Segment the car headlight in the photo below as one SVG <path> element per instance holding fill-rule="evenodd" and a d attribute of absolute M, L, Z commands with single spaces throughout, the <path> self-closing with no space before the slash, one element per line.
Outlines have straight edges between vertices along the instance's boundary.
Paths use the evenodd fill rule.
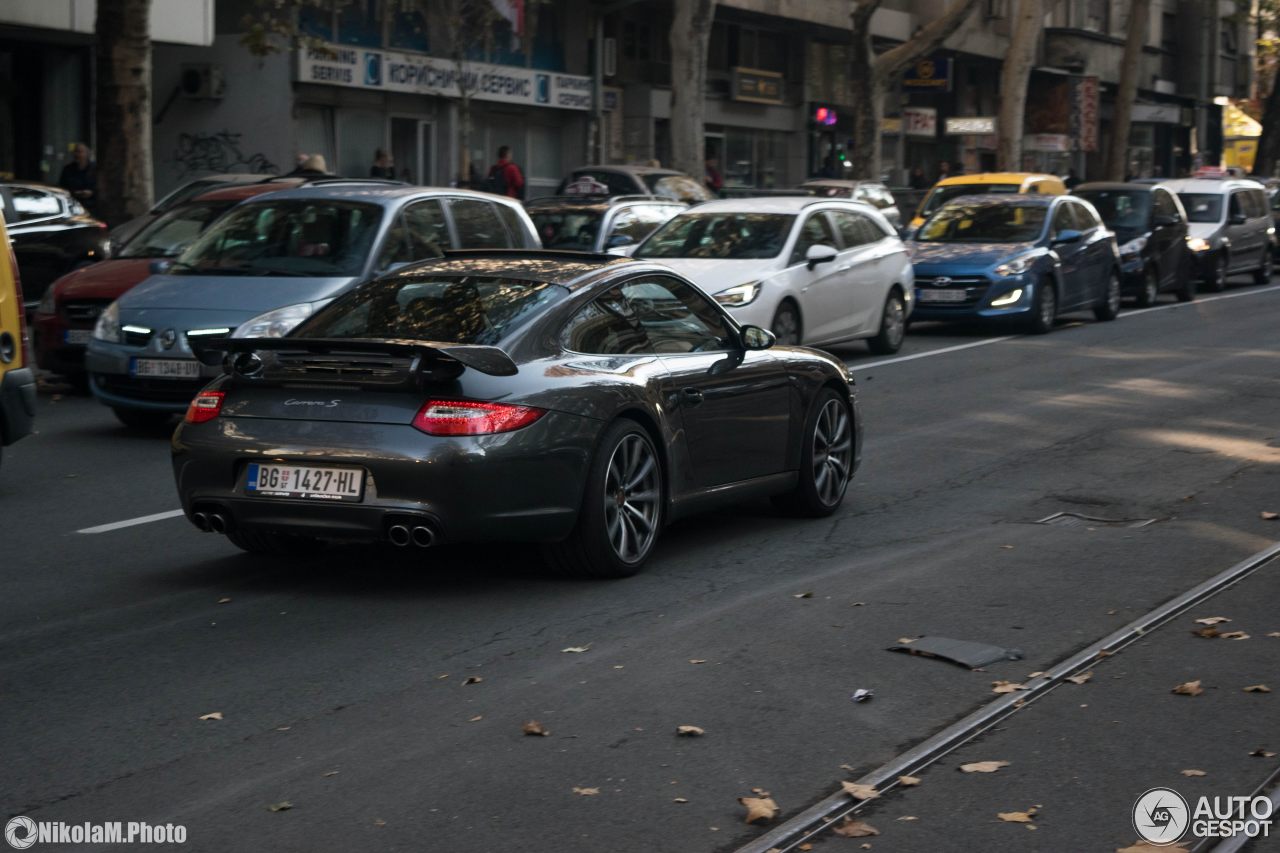
<path fill-rule="evenodd" d="M 991 307 L 1001 307 L 1015 304 L 1023 297 L 1023 289 L 1018 288 L 994 299 L 990 303 Z"/>
<path fill-rule="evenodd" d="M 740 307 L 752 303 L 757 297 L 761 289 L 760 281 L 751 281 L 732 287 L 715 294 L 714 299 L 721 304 L 730 307 Z"/>
<path fill-rule="evenodd" d="M 994 271 L 997 275 L 1004 276 L 1009 276 L 1020 275 L 1026 272 L 1034 262 L 1037 256 L 1033 255 L 1025 255 L 1002 264 L 995 267 Z"/>
<path fill-rule="evenodd" d="M 43 294 L 36 312 L 40 314 L 51 315 L 56 313 L 56 299 L 54 291 L 54 287 L 50 285 Z"/>
<path fill-rule="evenodd" d="M 93 332 L 93 337 L 98 340 L 115 343 L 120 342 L 120 327 L 118 302 L 113 302 L 102 311 L 97 320 Z"/>
<path fill-rule="evenodd" d="M 277 338 L 282 337 L 313 313 L 314 308 L 312 303 L 300 303 L 272 310 L 259 315 L 240 325 L 232 334 L 231 338 L 251 338 L 256 337 Z"/>
<path fill-rule="evenodd" d="M 1211 249 L 1211 244 L 1205 239 L 1198 237 L 1187 238 L 1187 245 L 1190 250 L 1197 253 L 1207 251 Z"/>
<path fill-rule="evenodd" d="M 1148 242 L 1148 238 L 1144 236 L 1129 241 L 1119 247 L 1119 251 L 1122 256 L 1132 256 L 1137 255 L 1144 250 Z"/>

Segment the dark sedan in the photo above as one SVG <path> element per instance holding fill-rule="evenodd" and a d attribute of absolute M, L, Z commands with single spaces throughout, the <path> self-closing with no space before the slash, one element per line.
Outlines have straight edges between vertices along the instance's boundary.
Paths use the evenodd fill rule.
<path fill-rule="evenodd" d="M 70 193 L 58 188 L 35 184 L 9 183 L 0 185 L 0 212 L 4 216 L 23 283 L 23 291 L 27 308 L 34 309 L 50 284 L 77 266 L 108 257 L 110 244 L 106 224 L 92 217 Z"/>
<path fill-rule="evenodd" d="M 1121 257 L 1122 291 L 1124 295 L 1134 297 L 1140 307 L 1152 306 L 1161 292 L 1173 292 L 1180 301 L 1189 301 L 1195 298 L 1196 286 L 1192 271 L 1192 260 L 1186 244 L 1188 226 L 1186 214 L 1176 195 L 1164 187 L 1132 183 L 1113 183 L 1095 182 L 1079 186 L 1073 193 L 1092 204 L 1107 227 L 1115 233 Z"/>
<path fill-rule="evenodd" d="M 717 504 L 768 495 L 797 513 L 824 517 L 839 508 L 859 460 L 861 436 L 852 380 L 842 362 L 813 350 L 775 346 L 770 332 L 738 325 L 713 301 L 665 266 L 631 259 L 567 252 L 460 252 L 383 277 L 338 298 L 281 339 L 231 339 L 197 345 L 203 361 L 224 364 L 224 373 L 197 396 L 172 441 L 175 476 L 184 511 L 197 528 L 222 533 L 248 551 L 292 555 L 323 540 L 387 542 L 404 547 L 490 540 L 541 541 L 552 566 L 569 575 L 618 578 L 640 570 L 667 521 Z"/>
<path fill-rule="evenodd" d="M 1099 320 L 1113 320 L 1118 314 L 1121 297 L 1118 254 L 1114 237 L 1088 202 L 1066 195 L 968 195 L 950 200 L 930 216 L 907 244 L 914 266 L 917 303 L 911 320 L 965 320 L 1018 321 L 1033 333 L 1049 332 L 1061 313 L 1091 309 Z"/>

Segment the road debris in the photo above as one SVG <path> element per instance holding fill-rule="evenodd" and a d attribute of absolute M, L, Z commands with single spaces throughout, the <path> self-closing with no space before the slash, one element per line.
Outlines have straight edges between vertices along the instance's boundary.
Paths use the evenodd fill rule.
<path fill-rule="evenodd" d="M 1000 761 L 984 761 L 976 762 L 960 765 L 959 770 L 965 773 L 991 773 L 996 772 L 1002 768 L 1011 765 L 1008 761 L 998 760 Z"/>
<path fill-rule="evenodd" d="M 973 670 L 1001 661 L 1022 659 L 1023 655 L 1022 650 L 1005 648 L 989 644 L 939 637 L 924 636 L 907 643 L 902 643 L 889 647 L 888 651 L 899 651 L 918 656 L 937 658 L 958 664 Z"/>
<path fill-rule="evenodd" d="M 1196 680 L 1183 683 L 1172 689 L 1172 693 L 1180 695 L 1196 696 L 1200 695 L 1204 692 L 1201 686 L 1201 680 Z"/>
<path fill-rule="evenodd" d="M 869 689 L 856 689 L 850 698 L 853 702 L 858 703 L 866 702 L 874 697 L 874 692 Z"/>

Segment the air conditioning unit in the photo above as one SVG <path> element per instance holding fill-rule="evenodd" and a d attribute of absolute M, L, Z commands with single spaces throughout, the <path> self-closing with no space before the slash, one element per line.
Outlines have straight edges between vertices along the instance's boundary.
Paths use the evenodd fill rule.
<path fill-rule="evenodd" d="M 617 75 L 617 38 L 608 37 L 603 40 L 603 55 L 602 68 L 604 77 L 612 77 Z"/>
<path fill-rule="evenodd" d="M 225 95 L 225 85 L 223 66 L 209 63 L 182 64 L 179 87 L 184 98 L 195 100 L 221 100 Z"/>

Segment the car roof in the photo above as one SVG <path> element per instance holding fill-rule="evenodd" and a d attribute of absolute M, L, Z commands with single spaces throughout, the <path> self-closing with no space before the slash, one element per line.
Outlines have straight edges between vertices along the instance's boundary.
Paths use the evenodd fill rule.
<path fill-rule="evenodd" d="M 195 196 L 192 200 L 201 202 L 214 201 L 238 201 L 262 194 L 290 189 L 302 184 L 302 179 L 278 179 L 267 182 L 243 183 L 219 187 L 206 191 Z"/>
<path fill-rule="evenodd" d="M 574 173 L 585 171 L 607 171 L 640 175 L 652 174 L 669 175 L 683 175 L 684 173 L 668 168 L 639 165 L 616 165 L 591 165 L 575 167 L 570 172 Z"/>
<path fill-rule="evenodd" d="M 412 276 L 422 273 L 454 275 L 478 274 L 492 276 L 498 268 L 502 277 L 561 285 L 573 289 L 584 285 L 595 279 L 601 273 L 622 266 L 649 266 L 628 257 L 605 254 L 558 250 L 506 249 L 502 250 L 445 250 L 443 258 L 427 260 L 398 271 L 393 276 Z"/>
<path fill-rule="evenodd" d="M 994 206 L 1004 204 L 1023 206 L 1049 206 L 1058 200 L 1068 198 L 1068 196 L 1033 193 L 1002 193 L 998 194 L 984 193 L 982 194 L 962 195 L 946 200 L 944 206 L 962 203 L 971 205 L 984 206 Z M 1077 201 L 1088 203 L 1086 199 L 1075 199 Z"/>
<path fill-rule="evenodd" d="M 733 213 L 777 213 L 796 214 L 807 208 L 819 205 L 829 205 L 849 207 L 859 210 L 876 210 L 870 204 L 850 199 L 817 197 L 807 195 L 796 195 L 792 196 L 776 196 L 730 199 L 719 199 L 701 203 L 678 215 L 724 212 Z"/>
<path fill-rule="evenodd" d="M 684 202 L 653 195 L 619 195 L 615 196 L 593 195 L 578 195 L 576 196 L 548 196 L 530 200 L 525 203 L 526 210 L 553 208 L 561 207 L 602 212 L 610 208 L 626 204 L 641 203 L 689 206 Z"/>
<path fill-rule="evenodd" d="M 32 181 L 12 180 L 7 181 L 0 181 L 0 186 L 11 187 L 31 188 L 54 193 L 63 196 L 68 196 L 71 194 L 67 190 L 57 186 Z"/>
<path fill-rule="evenodd" d="M 1136 191 L 1149 192 L 1156 188 L 1157 184 L 1147 184 L 1131 182 L 1109 182 L 1101 181 L 1082 184 L 1074 188 L 1073 193 L 1077 194 L 1084 191 Z"/>
<path fill-rule="evenodd" d="M 456 188 L 415 186 L 396 183 L 382 183 L 360 179 L 327 179 L 309 182 L 295 188 L 279 190 L 273 193 L 273 199 L 296 200 L 314 200 L 318 198 L 364 202 L 392 208 L 407 199 L 438 197 L 464 197 L 519 206 L 515 200 L 505 196 Z"/>
<path fill-rule="evenodd" d="M 1241 179 L 1186 178 L 1166 181 L 1163 185 L 1177 193 L 1195 193 L 1218 194 L 1234 189 L 1253 189 L 1266 190 L 1262 184 L 1253 180 Z"/>
<path fill-rule="evenodd" d="M 852 188 L 864 185 L 869 186 L 884 186 L 883 181 L 873 180 L 837 179 L 835 178 L 817 178 L 804 181 L 800 186 L 835 186 Z"/>
<path fill-rule="evenodd" d="M 1029 180 L 1041 180 L 1062 181 L 1056 176 L 1045 173 L 1017 172 L 990 172 L 951 176 L 938 181 L 938 186 L 950 186 L 960 184 L 1022 184 Z"/>

